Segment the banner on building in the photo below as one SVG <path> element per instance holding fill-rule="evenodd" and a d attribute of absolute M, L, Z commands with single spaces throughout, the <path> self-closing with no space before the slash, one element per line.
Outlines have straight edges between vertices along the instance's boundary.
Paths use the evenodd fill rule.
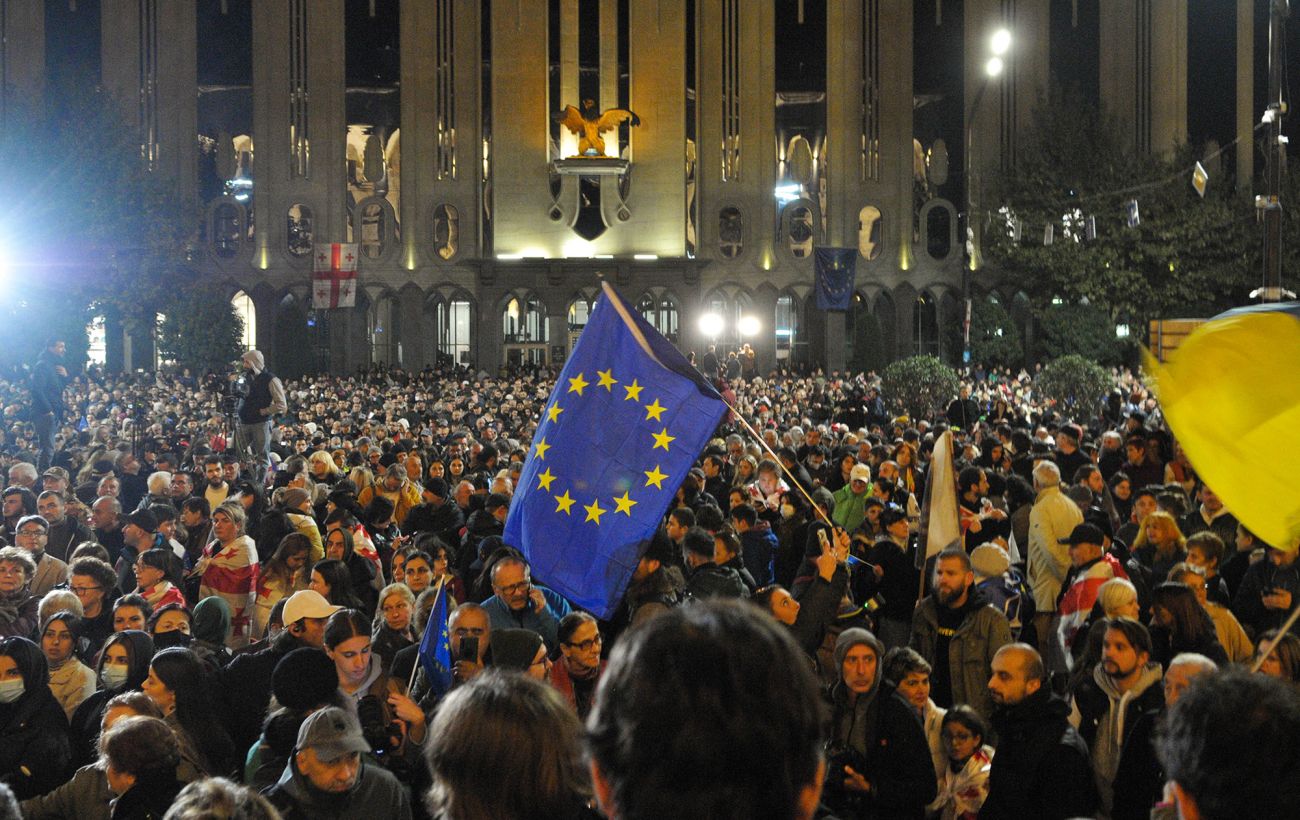
<path fill-rule="evenodd" d="M 354 243 L 333 243 L 319 246 L 314 249 L 313 278 L 313 309 L 349 308 L 354 307 L 356 298 L 358 245 Z"/>
<path fill-rule="evenodd" d="M 820 310 L 848 310 L 854 293 L 856 261 L 858 254 L 858 248 L 816 247 L 815 255 L 816 304 Z"/>

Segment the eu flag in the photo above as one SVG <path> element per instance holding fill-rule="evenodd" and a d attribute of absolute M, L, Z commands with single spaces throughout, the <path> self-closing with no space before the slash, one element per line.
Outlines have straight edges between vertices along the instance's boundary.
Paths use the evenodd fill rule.
<path fill-rule="evenodd" d="M 504 542 L 520 549 L 531 562 L 533 576 L 581 607 L 605 619 L 614 613 L 641 555 L 687 473 L 727 409 L 720 396 L 676 348 L 624 303 L 608 283 L 548 399 L 521 475 L 505 527 Z"/>
<path fill-rule="evenodd" d="M 425 628 L 418 651 L 419 660 L 430 688 L 435 697 L 440 697 L 450 690 L 452 682 L 452 666 L 447 606 L 447 593 L 444 584 L 436 594 L 436 601 Z"/>
<path fill-rule="evenodd" d="M 816 296 L 817 307 L 821 310 L 846 310 L 850 307 L 855 285 L 856 262 L 859 251 L 855 248 L 817 247 L 814 253 Z"/>

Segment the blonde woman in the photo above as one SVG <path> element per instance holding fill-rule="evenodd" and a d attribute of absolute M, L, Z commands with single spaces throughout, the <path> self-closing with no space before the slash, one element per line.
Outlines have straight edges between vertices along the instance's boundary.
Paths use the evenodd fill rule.
<path fill-rule="evenodd" d="M 1186 559 L 1186 539 L 1173 516 L 1166 511 L 1156 510 L 1148 515 L 1143 521 L 1133 545 L 1133 555 L 1138 561 L 1151 570 L 1153 578 L 1160 579 L 1166 578 L 1173 566 Z"/>

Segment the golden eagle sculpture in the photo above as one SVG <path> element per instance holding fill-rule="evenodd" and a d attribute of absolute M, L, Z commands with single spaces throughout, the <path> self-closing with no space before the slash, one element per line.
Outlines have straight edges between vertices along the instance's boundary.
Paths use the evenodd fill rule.
<path fill-rule="evenodd" d="M 630 121 L 631 127 L 640 126 L 641 120 L 635 113 L 627 109 L 611 108 L 602 112 L 598 111 L 594 100 L 586 99 L 582 101 L 582 110 L 568 104 L 563 110 L 553 115 L 554 120 L 579 137 L 578 154 L 584 156 L 605 156 L 605 143 L 601 133 L 615 129 L 625 121 Z"/>

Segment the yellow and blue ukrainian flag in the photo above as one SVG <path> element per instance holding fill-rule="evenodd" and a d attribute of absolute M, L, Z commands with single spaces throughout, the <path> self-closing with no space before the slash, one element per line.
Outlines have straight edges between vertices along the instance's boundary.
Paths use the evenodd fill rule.
<path fill-rule="evenodd" d="M 1282 303 L 1239 308 L 1217 316 L 1191 333 L 1164 365 L 1147 356 L 1147 369 L 1156 375 L 1155 385 L 1164 416 L 1201 479 L 1217 494 L 1239 521 L 1265 542 L 1280 549 L 1294 550 L 1300 538 L 1300 493 L 1296 489 L 1295 466 L 1300 456 L 1300 303 Z"/>
<path fill-rule="evenodd" d="M 505 526 L 504 543 L 519 548 L 532 564 L 532 575 L 577 605 L 604 619 L 614 613 L 641 555 L 691 467 L 727 409 L 718 393 L 676 348 L 625 303 L 608 283 L 548 399 L 522 472 Z"/>

